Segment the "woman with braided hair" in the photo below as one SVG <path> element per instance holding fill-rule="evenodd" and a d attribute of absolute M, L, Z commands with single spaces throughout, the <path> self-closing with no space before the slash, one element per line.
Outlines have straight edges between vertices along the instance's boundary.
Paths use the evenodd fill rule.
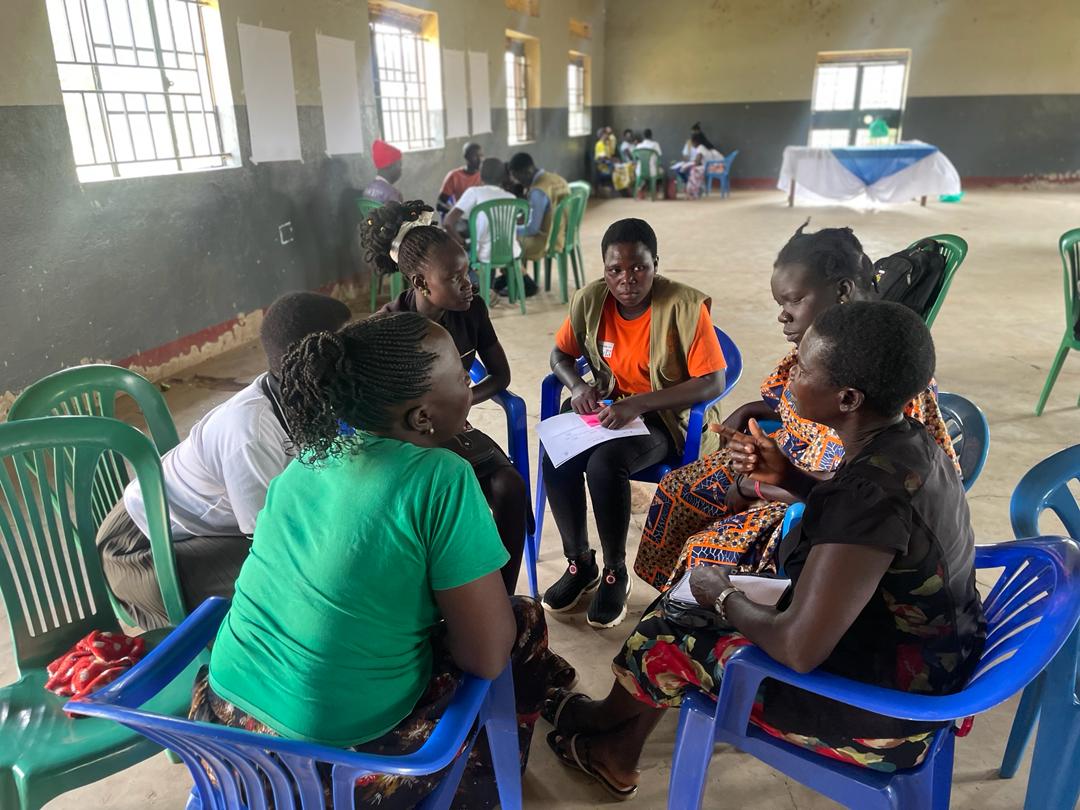
<path fill-rule="evenodd" d="M 512 379 L 508 360 L 495 332 L 486 306 L 468 278 L 468 259 L 462 247 L 445 231 L 431 224 L 432 209 L 419 200 L 398 204 L 392 202 L 370 213 L 360 233 L 369 260 L 383 273 L 401 272 L 409 286 L 397 299 L 384 306 L 382 313 L 416 312 L 445 327 L 455 342 L 463 369 L 468 372 L 478 354 L 489 373 L 487 377 L 471 388 L 471 405 L 483 402 L 506 389 Z M 513 594 L 517 582 L 530 512 L 524 480 L 496 442 L 480 431 L 467 425 L 464 431 L 451 437 L 444 445 L 471 463 L 492 512 L 502 541 L 510 557 L 502 572 L 507 592 Z"/>
<path fill-rule="evenodd" d="M 717 564 L 738 570 L 774 571 L 783 516 L 793 497 L 779 488 L 756 484 L 735 473 L 726 447 L 666 475 L 658 486 L 643 531 L 633 570 L 650 584 L 662 591 L 680 578 L 685 570 L 700 563 Z M 780 421 L 781 427 L 771 434 L 790 462 L 805 472 L 829 478 L 844 458 L 844 448 L 837 435 L 827 427 L 798 416 L 788 387 L 803 335 L 817 316 L 834 305 L 876 298 L 872 264 L 851 228 L 828 228 L 806 234 L 807 220 L 782 248 L 773 267 L 771 286 L 784 336 L 793 346 L 761 384 L 761 398 L 737 408 L 724 421 L 724 427 L 747 434 L 750 419 Z M 956 457 L 936 400 L 936 383 L 930 386 L 907 404 L 905 413 L 922 423 L 955 464 Z"/>
<path fill-rule="evenodd" d="M 210 664 L 197 676 L 191 718 L 321 744 L 387 755 L 411 754 L 430 736 L 465 672 L 493 679 L 510 663 L 513 667 L 523 762 L 546 689 L 574 678 L 547 648 L 543 610 L 534 599 L 507 596 L 499 572 L 508 558 L 475 477 L 464 459 L 439 447 L 463 428 L 471 399 L 469 382 L 447 330 L 418 314 L 402 313 L 351 323 L 337 331 L 312 334 L 292 350 L 283 363 L 282 402 L 298 456 L 271 485 L 248 558 L 237 580 L 234 599 L 214 644 Z M 414 808 L 441 780 L 443 773 L 418 777 L 372 775 L 356 781 L 357 807 Z M 488 808 L 498 804 L 486 739 L 481 732 L 461 779 L 457 806 Z M 340 421 L 356 429 L 342 436 Z"/>

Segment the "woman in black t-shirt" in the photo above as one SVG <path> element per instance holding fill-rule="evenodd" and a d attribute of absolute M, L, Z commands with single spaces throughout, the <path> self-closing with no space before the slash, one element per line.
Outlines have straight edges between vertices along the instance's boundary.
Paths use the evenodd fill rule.
<path fill-rule="evenodd" d="M 508 360 L 493 328 L 484 302 L 476 295 L 468 274 L 468 259 L 463 249 L 443 230 L 432 225 L 432 209 L 419 200 L 400 204 L 392 202 L 370 212 L 360 231 L 368 262 L 375 264 L 380 272 L 390 274 L 400 271 L 410 287 L 379 313 L 415 311 L 443 326 L 452 336 L 467 372 L 478 354 L 489 375 L 472 387 L 472 405 L 485 401 L 508 388 L 511 377 Z M 530 508 L 527 502 L 525 483 L 502 449 L 488 436 L 470 426 L 443 446 L 471 462 L 493 514 L 501 538 L 511 558 L 501 571 L 507 591 L 512 594 L 518 578 Z"/>
<path fill-rule="evenodd" d="M 795 468 L 752 419 L 750 437 L 716 425 L 727 441 L 736 471 L 759 483 L 783 487 L 806 501 L 804 519 L 781 544 L 780 563 L 793 584 L 775 607 L 759 605 L 732 586 L 723 565 L 694 568 L 689 585 L 698 604 L 717 615 L 707 628 L 687 628 L 661 597 L 650 608 L 613 662 L 617 679 L 606 699 L 596 701 L 564 691 L 551 700 L 545 713 L 556 721 L 548 742 L 564 762 L 587 772 L 623 798 L 635 792 L 642 745 L 665 708 L 678 706 L 689 687 L 717 694 L 726 661 L 737 647 L 753 642 L 778 661 L 802 673 L 818 668 L 853 680 L 902 691 L 941 695 L 962 690 L 978 662 L 985 639 L 985 623 L 974 576 L 974 539 L 962 485 L 950 460 L 920 424 L 902 415 L 903 405 L 928 385 L 936 356 L 929 332 L 917 315 L 897 304 L 870 302 L 835 306 L 821 314 L 804 337 L 789 388 L 800 416 L 834 429 L 844 443 L 845 459 L 833 478 L 823 482 Z M 846 762 L 886 771 L 916 766 L 925 757 L 938 725 L 886 718 L 768 680 L 750 720 L 768 733 Z"/>

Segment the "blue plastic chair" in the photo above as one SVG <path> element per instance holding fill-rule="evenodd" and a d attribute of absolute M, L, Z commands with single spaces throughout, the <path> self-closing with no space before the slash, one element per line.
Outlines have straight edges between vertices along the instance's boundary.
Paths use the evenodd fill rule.
<path fill-rule="evenodd" d="M 492 400 L 505 410 L 507 426 L 507 438 L 508 456 L 512 463 L 524 480 L 526 489 L 526 502 L 531 501 L 531 497 L 527 426 L 526 419 L 526 405 L 523 399 L 510 391 L 506 390 L 495 395 Z M 488 372 L 477 357 L 470 370 L 470 377 L 475 384 L 488 377 Z M 530 545 L 526 539 L 526 548 Z"/>
<path fill-rule="evenodd" d="M 354 782 L 365 775 L 390 773 L 415 776 L 434 773 L 454 764 L 435 791 L 419 806 L 427 810 L 450 807 L 476 735 L 469 735 L 475 725 L 486 728 L 502 806 L 510 810 L 521 807 L 520 769 L 513 683 L 509 666 L 494 682 L 467 676 L 430 738 L 414 753 L 397 757 L 360 753 L 258 734 L 248 731 L 151 713 L 140 708 L 174 680 L 212 641 L 230 603 L 216 596 L 207 600 L 149 654 L 117 681 L 81 700 L 68 701 L 64 709 L 71 713 L 116 721 L 176 753 L 189 768 L 194 784 L 187 810 L 265 810 L 268 793 L 276 810 L 321 810 L 325 805 L 319 770 L 330 773 L 334 810 L 354 810 Z"/>
<path fill-rule="evenodd" d="M 714 180 L 719 180 L 721 185 L 721 198 L 727 198 L 730 194 L 730 173 L 731 167 L 740 150 L 735 149 L 721 161 L 707 161 L 704 167 L 705 173 L 705 192 L 707 196 L 711 194 Z M 723 164 L 723 171 L 716 171 L 710 168 Z"/>
<path fill-rule="evenodd" d="M 955 738 L 952 725 L 956 719 L 983 712 L 1007 700 L 1017 689 L 1031 682 L 1063 645 L 1080 615 L 1080 549 L 1074 541 L 1055 536 L 976 547 L 977 569 L 1005 568 L 984 603 L 988 633 L 985 651 L 970 684 L 958 694 L 943 696 L 912 694 L 851 681 L 819 670 L 802 675 L 774 661 L 755 645 L 738 649 L 727 662 L 717 702 L 700 692 L 683 699 L 670 780 L 668 807 L 677 810 L 700 807 L 715 741 L 730 744 L 796 780 L 846 806 L 861 809 L 945 810 L 949 806 Z M 924 762 L 914 769 L 889 773 L 871 770 L 827 758 L 772 737 L 749 723 L 753 702 L 765 677 L 889 717 L 950 724 L 937 733 Z"/>
<path fill-rule="evenodd" d="M 1001 778 L 1014 777 L 1036 722 L 1039 726 L 1025 800 L 1026 810 L 1073 810 L 1080 795 L 1080 628 L 1075 628 L 1066 644 L 1042 674 L 1025 689 L 1012 726 L 1000 770 Z M 1080 537 L 1080 509 L 1068 486 L 1071 479 L 1080 479 L 1080 448 L 1079 444 L 1052 455 L 1027 472 L 1013 491 L 1010 506 L 1011 527 L 1018 538 L 1037 535 L 1039 516 L 1045 509 L 1054 512 L 1072 537 Z"/>
<path fill-rule="evenodd" d="M 988 452 L 990 438 L 988 422 L 981 409 L 965 397 L 954 393 L 940 392 L 938 396 L 938 403 L 960 464 L 964 490 L 970 490 L 979 476 L 984 466 Z"/>
<path fill-rule="evenodd" d="M 687 439 L 682 456 L 670 458 L 665 461 L 647 468 L 634 475 L 633 480 L 657 483 L 673 469 L 696 461 L 699 457 L 702 431 L 707 427 L 704 423 L 705 412 L 729 393 L 741 378 L 743 367 L 741 353 L 730 337 L 719 328 L 713 326 L 726 361 L 725 386 L 721 393 L 714 399 L 696 404 L 691 410 L 687 431 Z M 546 501 L 546 492 L 543 479 L 543 444 L 539 447 L 535 513 L 535 531 L 526 541 L 525 556 L 531 595 L 538 596 L 537 565 Z M 541 396 L 541 421 L 556 415 L 560 412 L 563 385 L 554 374 L 549 374 L 542 383 Z M 590 370 L 583 356 L 577 360 L 578 373 L 583 375 Z"/>

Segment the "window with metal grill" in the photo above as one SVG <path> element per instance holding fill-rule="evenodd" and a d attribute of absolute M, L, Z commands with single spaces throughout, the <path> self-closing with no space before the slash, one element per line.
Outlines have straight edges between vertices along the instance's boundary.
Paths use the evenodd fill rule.
<path fill-rule="evenodd" d="M 372 5 L 370 22 L 376 98 L 380 119 L 383 139 L 406 151 L 443 147 L 444 142 L 442 122 L 441 80 L 437 38 L 437 22 L 434 14 Z"/>
<path fill-rule="evenodd" d="M 238 165 L 239 153 L 220 22 L 216 9 L 199 0 L 46 0 L 61 89 L 77 173 L 81 182 L 199 170 Z"/>
<path fill-rule="evenodd" d="M 529 107 L 529 66 L 526 51 L 526 43 L 521 39 L 508 37 L 505 55 L 508 139 L 509 144 L 524 143 L 531 140 L 528 111 Z"/>
<path fill-rule="evenodd" d="M 570 51 L 567 76 L 569 131 L 569 136 L 581 136 L 590 134 L 591 126 L 591 117 L 589 93 L 589 72 L 588 59 L 586 55 Z"/>

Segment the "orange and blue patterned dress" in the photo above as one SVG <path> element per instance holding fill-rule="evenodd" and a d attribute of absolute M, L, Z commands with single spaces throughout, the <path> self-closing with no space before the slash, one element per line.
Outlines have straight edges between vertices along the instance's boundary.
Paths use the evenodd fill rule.
<path fill-rule="evenodd" d="M 740 571 L 763 572 L 775 571 L 780 528 L 788 504 L 761 500 L 745 511 L 729 515 L 725 501 L 726 493 L 735 476 L 727 449 L 722 449 L 666 475 L 656 489 L 640 542 L 633 570 L 643 579 L 662 591 L 679 579 L 684 571 L 701 562 L 726 565 Z M 843 459 L 844 448 L 837 434 L 823 425 L 803 419 L 796 412 L 787 386 L 797 359 L 797 349 L 792 349 L 761 384 L 762 400 L 777 411 L 782 426 L 770 434 L 793 464 L 808 472 L 833 472 Z M 904 413 L 922 423 L 960 471 L 947 429 L 937 404 L 936 383 L 907 404 Z"/>

